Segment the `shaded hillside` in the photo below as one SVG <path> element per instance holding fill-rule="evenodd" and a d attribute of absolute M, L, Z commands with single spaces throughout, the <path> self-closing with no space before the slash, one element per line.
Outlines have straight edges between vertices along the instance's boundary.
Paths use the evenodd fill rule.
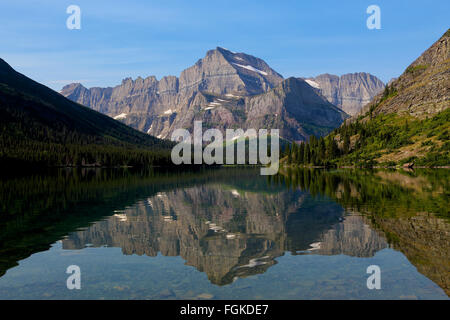
<path fill-rule="evenodd" d="M 0 122 L 1 126 L 0 139 L 1 149 L 0 162 L 11 164 L 29 163 L 49 165 L 137 165 L 163 163 L 167 162 L 170 143 L 148 136 L 106 116 L 71 101 L 61 95 L 15 71 L 5 61 L 0 59 Z"/>

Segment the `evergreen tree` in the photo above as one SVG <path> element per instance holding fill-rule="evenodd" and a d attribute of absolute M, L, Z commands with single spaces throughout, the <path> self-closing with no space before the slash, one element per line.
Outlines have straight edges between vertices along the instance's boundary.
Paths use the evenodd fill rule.
<path fill-rule="evenodd" d="M 348 154 L 350 146 L 350 138 L 346 131 L 344 134 L 343 151 L 344 154 Z"/>
<path fill-rule="evenodd" d="M 296 163 L 303 164 L 304 162 L 304 155 L 305 143 L 302 142 L 299 147 L 298 154 L 298 162 Z"/>

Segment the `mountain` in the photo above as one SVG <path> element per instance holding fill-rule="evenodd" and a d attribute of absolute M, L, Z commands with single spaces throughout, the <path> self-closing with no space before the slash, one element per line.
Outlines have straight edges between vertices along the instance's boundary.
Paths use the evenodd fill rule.
<path fill-rule="evenodd" d="M 25 163 L 37 163 L 49 165 L 76 165 L 80 164 L 103 165 L 120 165 L 148 161 L 147 164 L 168 158 L 170 143 L 144 134 L 91 109 L 75 103 L 54 91 L 36 82 L 17 72 L 0 58 L 0 104 L 1 144 L 0 162 L 12 164 Z"/>
<path fill-rule="evenodd" d="M 445 34 L 409 66 L 405 70 L 402 75 L 390 83 L 390 92 L 383 92 L 377 95 L 370 104 L 366 105 L 355 118 L 360 116 L 367 117 L 371 112 L 372 115 L 396 113 L 404 115 L 408 115 L 422 119 L 438 113 L 449 107 L 450 103 L 450 28 Z"/>
<path fill-rule="evenodd" d="M 361 108 L 372 100 L 376 94 L 381 93 L 385 86 L 383 82 L 376 77 L 368 73 L 361 72 L 357 73 L 345 74 L 339 77 L 339 76 L 328 74 L 323 74 L 313 78 L 309 78 L 305 79 L 308 84 L 315 88 L 331 103 L 337 106 L 350 115 L 353 115 L 359 112 Z"/>
<path fill-rule="evenodd" d="M 391 81 L 389 85 L 359 112 L 330 134 L 322 141 L 314 140 L 309 144 L 290 151 L 287 157 L 288 161 L 301 164 L 326 164 L 368 166 L 381 165 L 390 166 L 401 165 L 409 167 L 416 165 L 420 166 L 450 166 L 450 29 L 418 58 L 397 78 Z"/>
<path fill-rule="evenodd" d="M 325 135 L 339 125 L 348 116 L 343 111 L 330 103 L 322 96 L 318 94 L 303 80 L 294 78 L 288 78 L 277 87 L 264 94 L 250 97 L 245 99 L 245 109 L 247 117 L 245 127 L 252 128 L 270 127 L 279 128 L 282 136 L 287 139 L 294 141 L 307 141 L 310 135 L 319 136 Z"/>
<path fill-rule="evenodd" d="M 222 129 L 231 128 L 279 128 L 283 137 L 291 140 L 304 141 L 311 135 L 323 135 L 340 125 L 347 115 L 327 101 L 324 97 L 301 79 L 285 79 L 260 59 L 244 53 L 236 53 L 219 47 L 207 52 L 206 56 L 191 67 L 183 71 L 179 78 L 172 76 L 164 77 L 159 81 L 153 76 L 133 80 L 129 78 L 123 80 L 121 84 L 113 88 L 86 88 L 79 84 L 69 84 L 62 89 L 61 93 L 68 98 L 110 116 L 146 133 L 162 138 L 170 138 L 171 133 L 178 128 L 192 129 L 193 120 L 202 120 L 204 126 Z"/>

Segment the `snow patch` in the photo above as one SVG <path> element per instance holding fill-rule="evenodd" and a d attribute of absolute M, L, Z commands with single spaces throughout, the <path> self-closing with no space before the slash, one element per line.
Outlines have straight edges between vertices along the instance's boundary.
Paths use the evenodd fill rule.
<path fill-rule="evenodd" d="M 267 262 L 261 261 L 260 262 L 258 258 L 253 258 L 255 259 L 250 259 L 249 263 L 246 265 L 239 266 L 238 268 L 251 268 L 262 265 L 267 264 Z M 262 257 L 264 258 L 259 258 L 262 259 L 267 259 L 267 257 Z"/>
<path fill-rule="evenodd" d="M 173 221 L 173 217 L 171 216 L 163 216 L 164 221 L 167 222 L 172 222 Z"/>
<path fill-rule="evenodd" d="M 315 242 L 317 243 L 311 243 L 310 246 L 310 248 L 306 250 L 311 251 L 317 250 L 321 248 L 321 242 Z"/>
<path fill-rule="evenodd" d="M 127 220 L 127 215 L 125 214 L 114 214 L 114 217 L 118 218 L 118 220 L 122 222 L 126 222 Z"/>
<path fill-rule="evenodd" d="M 215 232 L 225 231 L 224 230 L 222 227 L 218 226 L 214 223 L 209 223 L 209 229 L 214 231 Z"/>
<path fill-rule="evenodd" d="M 169 115 L 173 113 L 172 109 L 169 109 L 164 112 L 165 115 Z"/>
<path fill-rule="evenodd" d="M 125 119 L 127 115 L 126 113 L 122 113 L 114 117 L 112 118 L 116 120 L 122 119 Z"/>
<path fill-rule="evenodd" d="M 316 82 L 312 80 L 308 79 L 306 80 L 305 80 L 309 85 L 315 88 L 320 89 L 320 85 Z"/>
<path fill-rule="evenodd" d="M 268 75 L 267 73 L 261 70 L 255 68 L 249 65 L 243 65 L 235 63 L 233 63 L 233 64 L 242 68 L 244 68 L 251 71 L 259 73 L 266 76 Z"/>
<path fill-rule="evenodd" d="M 240 96 L 238 96 L 231 94 L 227 93 L 229 94 L 225 94 L 225 96 L 233 98 L 240 98 Z"/>
<path fill-rule="evenodd" d="M 236 54 L 236 52 L 234 52 L 228 49 L 223 47 L 218 47 L 220 48 L 230 52 L 234 54 Z"/>

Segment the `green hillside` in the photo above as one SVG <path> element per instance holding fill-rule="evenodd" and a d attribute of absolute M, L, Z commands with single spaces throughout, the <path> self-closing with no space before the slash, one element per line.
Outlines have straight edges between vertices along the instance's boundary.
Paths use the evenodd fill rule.
<path fill-rule="evenodd" d="M 411 166 L 450 166 L 450 109 L 450 31 L 447 31 L 444 35 L 411 64 L 399 78 L 391 83 L 385 90 L 364 107 L 361 113 L 348 120 L 340 127 L 334 130 L 325 138 L 317 139 L 312 136 L 308 144 L 294 145 L 284 153 L 286 163 L 298 165 L 365 166 L 363 167 L 404 165 Z"/>

